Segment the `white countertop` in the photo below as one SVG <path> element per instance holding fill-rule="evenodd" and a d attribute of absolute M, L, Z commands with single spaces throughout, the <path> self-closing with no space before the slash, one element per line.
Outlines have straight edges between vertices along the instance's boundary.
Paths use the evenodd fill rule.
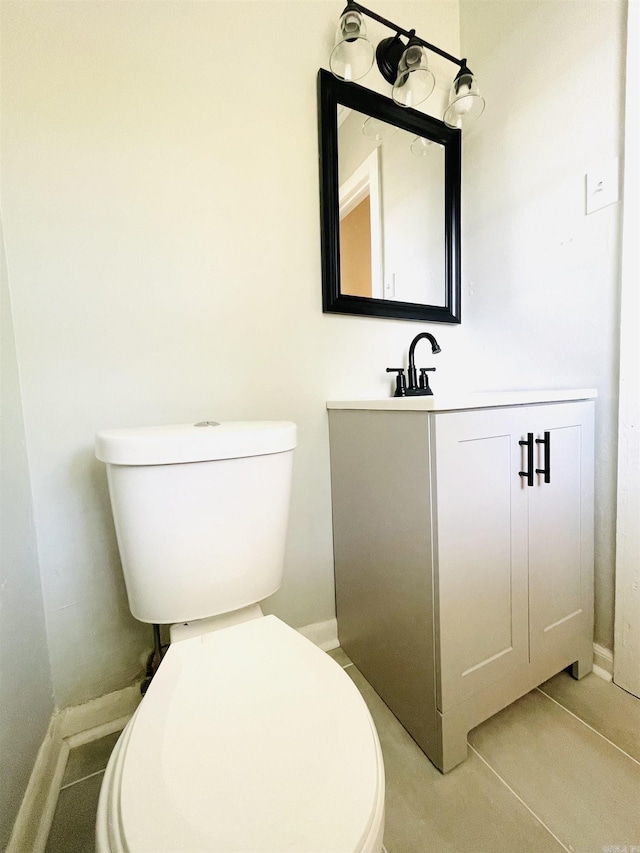
<path fill-rule="evenodd" d="M 468 391 L 439 393 L 432 396 L 400 397 L 326 402 L 327 409 L 350 409 L 416 411 L 438 411 L 498 407 L 581 400 L 598 398 L 597 389 L 591 388 L 572 389 L 522 390 L 473 392 Z"/>

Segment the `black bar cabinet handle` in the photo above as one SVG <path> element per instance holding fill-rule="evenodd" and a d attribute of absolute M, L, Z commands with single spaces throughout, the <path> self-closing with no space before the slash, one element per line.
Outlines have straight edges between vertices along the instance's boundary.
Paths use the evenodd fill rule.
<path fill-rule="evenodd" d="M 533 488 L 534 482 L 534 440 L 533 433 L 527 433 L 527 440 L 520 440 L 518 445 L 527 447 L 527 464 L 528 470 L 519 472 L 520 477 L 527 477 L 527 485 Z"/>
<path fill-rule="evenodd" d="M 544 474 L 544 483 L 550 483 L 550 432 L 545 430 L 543 439 L 536 439 L 536 444 L 544 444 L 544 468 L 540 469 L 536 467 L 535 472 L 538 474 Z"/>

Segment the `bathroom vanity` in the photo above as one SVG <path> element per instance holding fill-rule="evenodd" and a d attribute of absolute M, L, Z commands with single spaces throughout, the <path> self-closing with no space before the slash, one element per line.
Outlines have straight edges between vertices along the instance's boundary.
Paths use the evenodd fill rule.
<path fill-rule="evenodd" d="M 444 773 L 466 759 L 468 731 L 568 665 L 577 679 L 591 671 L 593 655 L 593 569 L 594 389 L 573 390 L 499 392 L 327 403 L 329 415 L 338 634 L 341 646 L 434 764 Z"/>

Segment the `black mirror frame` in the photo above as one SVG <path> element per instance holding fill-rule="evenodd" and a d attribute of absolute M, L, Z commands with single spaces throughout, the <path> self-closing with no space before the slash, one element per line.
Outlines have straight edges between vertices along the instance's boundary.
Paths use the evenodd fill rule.
<path fill-rule="evenodd" d="M 461 323 L 461 223 L 461 132 L 448 127 L 442 122 L 415 110 L 398 106 L 392 100 L 356 84 L 339 81 L 323 68 L 318 73 L 318 109 L 320 165 L 320 197 L 323 312 L 449 323 Z M 445 151 L 445 306 L 438 306 L 345 295 L 340 293 L 340 264 L 337 108 L 340 104 L 441 144 Z"/>

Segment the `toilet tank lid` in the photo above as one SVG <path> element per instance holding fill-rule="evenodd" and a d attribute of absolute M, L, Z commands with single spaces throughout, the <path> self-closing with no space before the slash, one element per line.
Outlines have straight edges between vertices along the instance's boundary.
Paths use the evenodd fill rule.
<path fill-rule="evenodd" d="M 284 421 L 261 421 L 227 422 L 203 421 L 196 424 L 185 424 L 151 427 L 103 430 L 96 434 L 95 453 L 98 459 L 108 464 L 129 466 L 156 465 L 208 461 L 273 454 L 294 449 L 297 442 L 297 429 L 295 423 Z"/>

